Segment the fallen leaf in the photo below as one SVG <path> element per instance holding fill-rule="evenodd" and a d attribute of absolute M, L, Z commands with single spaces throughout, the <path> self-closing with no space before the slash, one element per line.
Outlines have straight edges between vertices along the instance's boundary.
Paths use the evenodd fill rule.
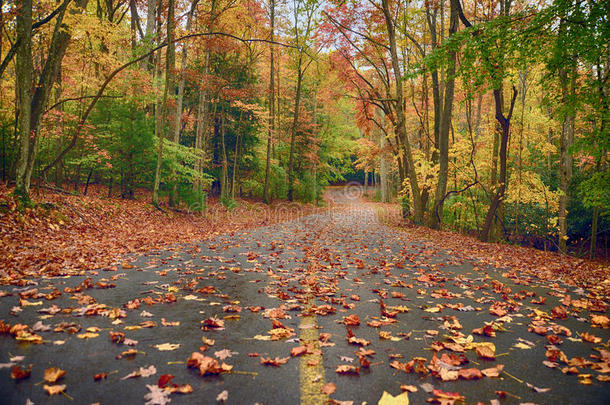
<path fill-rule="evenodd" d="M 265 365 L 278 367 L 284 364 L 286 364 L 289 359 L 289 357 L 282 358 L 278 357 L 272 358 L 271 357 L 267 358 L 261 356 L 260 361 L 261 364 Z"/>
<path fill-rule="evenodd" d="M 162 344 L 154 345 L 154 347 L 161 351 L 171 351 L 175 350 L 181 346 L 181 344 L 177 344 L 166 343 Z"/>
<path fill-rule="evenodd" d="M 28 368 L 22 368 L 17 365 L 13 365 L 11 372 L 11 377 L 12 379 L 19 380 L 24 379 L 30 377 L 32 370 L 32 365 L 30 364 Z"/>
<path fill-rule="evenodd" d="M 390 394 L 388 392 L 384 391 L 377 405 L 409 405 L 408 392 L 404 392 L 394 397 Z"/>
<path fill-rule="evenodd" d="M 504 368 L 504 365 L 500 364 L 499 364 L 495 366 L 497 367 L 489 368 L 481 370 L 481 373 L 485 376 L 491 378 L 499 377 Z"/>
<path fill-rule="evenodd" d="M 43 379 L 47 382 L 52 384 L 54 383 L 66 374 L 66 371 L 60 369 L 56 367 L 52 367 L 45 370 Z"/>
<path fill-rule="evenodd" d="M 329 382 L 322 387 L 321 390 L 324 394 L 329 395 L 333 394 L 336 390 L 336 386 L 334 383 L 330 382 Z"/>
<path fill-rule="evenodd" d="M 151 385 L 147 384 L 146 386 L 149 391 L 144 397 L 145 401 L 146 399 L 145 405 L 165 405 L 172 401 L 169 396 L 171 393 L 161 388 L 156 385 Z"/>
<path fill-rule="evenodd" d="M 50 396 L 62 393 L 66 390 L 66 385 L 49 385 L 43 384 L 43 388 L 47 393 Z"/>
<path fill-rule="evenodd" d="M 225 390 L 223 391 L 217 395 L 216 400 L 218 402 L 223 402 L 227 401 L 228 397 L 228 392 L 229 391 Z"/>
<path fill-rule="evenodd" d="M 586 332 L 584 332 L 580 334 L 582 339 L 583 340 L 587 342 L 594 343 L 596 344 L 601 342 L 602 340 L 602 338 L 595 336 Z"/>

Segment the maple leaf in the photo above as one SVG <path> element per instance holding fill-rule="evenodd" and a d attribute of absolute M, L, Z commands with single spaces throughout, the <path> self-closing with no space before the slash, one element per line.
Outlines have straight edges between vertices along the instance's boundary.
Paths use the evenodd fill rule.
<path fill-rule="evenodd" d="M 321 388 L 321 392 L 327 395 L 329 395 L 333 394 L 336 390 L 336 386 L 334 383 L 330 382 L 326 384 Z"/>
<path fill-rule="evenodd" d="M 145 401 L 146 399 L 145 405 L 165 405 L 172 401 L 169 395 L 171 393 L 161 388 L 157 385 L 152 385 L 146 384 L 146 386 L 149 391 L 144 397 Z"/>
<path fill-rule="evenodd" d="M 221 360 L 225 360 L 224 359 L 234 356 L 232 355 L 235 353 L 228 349 L 222 349 L 224 350 L 216 351 L 215 351 L 214 355 Z"/>
<path fill-rule="evenodd" d="M 592 343 L 600 343 L 602 340 L 602 338 L 595 336 L 586 332 L 582 332 L 584 333 L 581 333 L 581 337 L 584 341 Z"/>
<path fill-rule="evenodd" d="M 161 319 L 161 324 L 166 327 L 173 327 L 178 326 L 180 325 L 180 321 L 166 321 L 166 319 L 164 318 Z"/>
<path fill-rule="evenodd" d="M 557 306 L 552 309 L 551 313 L 554 319 L 566 319 L 568 315 L 567 312 L 566 308 L 562 306 Z"/>
<path fill-rule="evenodd" d="M 229 391 L 225 390 L 223 391 L 217 395 L 216 400 L 218 402 L 223 402 L 223 403 L 228 400 L 228 392 Z"/>
<path fill-rule="evenodd" d="M 44 383 L 43 388 L 47 393 L 50 396 L 59 394 L 64 392 L 66 388 L 66 385 L 49 385 L 45 384 Z"/>
<path fill-rule="evenodd" d="M 499 364 L 494 367 L 481 370 L 481 372 L 484 376 L 492 378 L 495 377 L 499 377 L 504 368 L 504 365 L 500 364 Z"/>
<path fill-rule="evenodd" d="M 56 367 L 52 367 L 45 370 L 43 379 L 47 382 L 52 384 L 54 383 L 66 374 L 66 371 L 60 369 Z"/>
<path fill-rule="evenodd" d="M 345 316 L 343 319 L 344 324 L 348 326 L 356 326 L 360 325 L 360 320 L 357 314 L 352 314 L 348 316 Z"/>
<path fill-rule="evenodd" d="M 414 366 L 414 362 L 413 360 L 406 363 L 402 363 L 397 360 L 395 360 L 390 363 L 390 367 L 395 368 L 395 369 L 405 371 L 403 372 L 408 373 L 412 372 Z"/>
<path fill-rule="evenodd" d="M 202 321 L 202 329 L 205 330 L 223 330 L 225 326 L 225 321 L 215 317 L 212 317 Z"/>
<path fill-rule="evenodd" d="M 404 392 L 394 397 L 390 394 L 388 392 L 384 391 L 377 405 L 409 405 L 408 392 Z"/>
<path fill-rule="evenodd" d="M 459 378 L 465 379 L 466 380 L 479 379 L 483 377 L 482 371 L 476 368 L 469 368 L 465 369 L 459 369 L 458 374 Z"/>
<path fill-rule="evenodd" d="M 305 346 L 296 346 L 298 347 L 293 347 L 290 352 L 292 357 L 295 357 L 303 355 L 307 353 L 308 352 L 308 348 Z"/>
<path fill-rule="evenodd" d="M 98 337 L 99 335 L 98 333 L 86 332 L 87 333 L 79 334 L 78 333 L 77 338 L 82 339 L 89 339 Z"/>
<path fill-rule="evenodd" d="M 107 378 L 107 373 L 97 373 L 99 374 L 95 374 L 93 378 L 94 378 L 94 381 L 99 381 Z"/>
<path fill-rule="evenodd" d="M 187 361 L 187 367 L 194 368 L 198 368 L 201 376 L 208 374 L 219 374 L 231 371 L 234 366 L 224 363 L 220 363 L 215 359 L 210 357 L 204 356 L 200 353 L 194 351 L 191 356 Z"/>
<path fill-rule="evenodd" d="M 477 329 L 473 329 L 472 332 L 473 333 L 490 337 L 496 337 L 496 332 L 491 325 L 484 325 L 486 326 Z"/>
<path fill-rule="evenodd" d="M 341 374 L 359 374 L 360 370 L 360 367 L 356 367 L 352 365 L 340 365 L 335 369 L 336 373 Z"/>
<path fill-rule="evenodd" d="M 11 372 L 11 377 L 12 379 L 19 380 L 24 379 L 30 377 L 32 370 L 32 365 L 30 364 L 28 368 L 22 368 L 17 365 L 13 365 Z"/>
<path fill-rule="evenodd" d="M 260 361 L 261 364 L 265 365 L 278 367 L 284 364 L 286 364 L 289 359 L 289 357 L 282 358 L 278 357 L 272 358 L 271 357 L 267 358 L 261 356 Z"/>
<path fill-rule="evenodd" d="M 486 345 L 484 346 L 477 346 L 475 350 L 478 356 L 482 358 L 491 360 L 495 360 L 495 350 L 490 346 Z"/>
<path fill-rule="evenodd" d="M 161 351 L 171 351 L 175 350 L 181 346 L 181 344 L 164 343 L 162 344 L 154 345 L 154 347 Z"/>
<path fill-rule="evenodd" d="M 125 334 L 122 332 L 116 332 L 111 331 L 109 334 L 112 342 L 117 344 L 122 343 L 125 339 Z"/>

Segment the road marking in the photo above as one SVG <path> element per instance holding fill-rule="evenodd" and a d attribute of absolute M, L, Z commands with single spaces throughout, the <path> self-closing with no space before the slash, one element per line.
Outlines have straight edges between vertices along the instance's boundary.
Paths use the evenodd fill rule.
<path fill-rule="evenodd" d="M 311 316 L 302 316 L 300 323 L 300 337 L 302 345 L 313 344 L 315 353 L 316 352 L 321 354 L 311 354 L 300 356 L 300 391 L 301 405 L 311 405 L 324 404 L 329 400 L 328 395 L 324 394 L 321 389 L 326 383 L 322 356 L 320 350 L 318 329 L 317 328 L 317 320 L 315 315 Z M 316 362 L 314 366 L 308 365 L 309 362 Z"/>

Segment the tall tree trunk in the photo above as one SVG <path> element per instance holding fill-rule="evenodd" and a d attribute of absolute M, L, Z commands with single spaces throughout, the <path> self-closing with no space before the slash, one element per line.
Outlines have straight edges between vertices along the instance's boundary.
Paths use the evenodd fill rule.
<path fill-rule="evenodd" d="M 31 110 L 30 110 L 32 95 L 32 75 L 33 69 L 31 43 L 32 9 L 32 0 L 23 0 L 17 14 L 17 38 L 18 44 L 16 56 L 16 64 L 18 115 L 18 129 L 20 136 L 20 153 L 16 171 L 16 183 L 15 194 L 21 199 L 23 203 L 29 203 L 29 191 L 30 185 L 26 174 L 28 157 L 31 144 L 30 140 L 31 132 Z"/>
<path fill-rule="evenodd" d="M 413 202 L 415 210 L 414 222 L 422 224 L 424 216 L 424 208 L 422 203 L 420 191 L 411 148 L 406 131 L 406 120 L 404 108 L 403 79 L 397 53 L 395 28 L 390 9 L 389 0 L 382 0 L 382 6 L 389 38 L 392 66 L 395 82 L 395 106 L 397 118 L 396 127 L 396 131 L 404 149 L 404 157 L 406 161 Z"/>
<path fill-rule="evenodd" d="M 385 148 L 386 148 L 386 139 L 384 133 L 380 133 L 379 140 L 379 146 L 381 153 L 379 154 L 380 164 L 379 168 L 380 178 L 381 202 L 385 203 L 389 202 L 388 177 L 388 165 Z"/>
<path fill-rule="evenodd" d="M 188 43 L 184 42 L 182 46 L 180 73 L 176 103 L 176 116 L 175 118 L 176 122 L 173 135 L 174 142 L 179 143 L 183 105 L 185 85 L 185 80 L 186 78 L 185 73 L 187 65 Z M 192 20 L 199 0 L 193 0 L 190 10 L 187 17 L 186 28 L 186 34 L 190 33 L 192 24 Z"/>
<path fill-rule="evenodd" d="M 559 234 L 558 247 L 560 252 L 566 253 L 567 247 L 567 207 L 569 200 L 569 185 L 572 175 L 572 158 L 570 150 L 573 143 L 574 133 L 575 118 L 573 110 L 570 105 L 572 96 L 574 95 L 576 74 L 574 66 L 569 73 L 565 68 L 559 68 L 559 77 L 561 85 L 563 108 L 567 109 L 562 123 L 560 143 L 560 164 L 559 169 L 560 173 L 560 187 L 561 193 L 559 199 L 559 207 L 558 216 Z"/>
<path fill-rule="evenodd" d="M 149 42 L 148 46 L 152 47 L 154 35 L 155 35 L 155 17 L 157 14 L 157 5 L 159 0 L 147 0 L 147 15 L 145 31 L 145 41 Z M 141 67 L 151 72 L 155 69 L 155 64 L 154 62 L 155 54 L 153 54 L 148 58 L 141 62 Z"/>
<path fill-rule="evenodd" d="M 302 78 L 303 74 L 301 70 L 302 60 L 302 53 L 299 57 L 297 68 L 297 79 L 295 97 L 294 112 L 291 130 L 290 150 L 289 154 L 288 175 L 288 197 L 289 201 L 293 201 L 294 177 L 294 165 L 295 143 L 298 126 L 300 104 L 302 85 Z"/>
<path fill-rule="evenodd" d="M 228 161 L 226 147 L 226 123 L 228 115 L 228 106 L 226 111 L 223 113 L 221 109 L 220 116 L 220 131 L 221 137 L 222 169 L 220 182 L 221 188 L 221 199 L 227 198 L 228 178 Z"/>
<path fill-rule="evenodd" d="M 269 91 L 269 108 L 268 131 L 266 157 L 265 182 L 263 192 L 263 203 L 270 204 L 269 193 L 270 167 L 272 138 L 275 127 L 275 100 L 274 77 L 275 70 L 274 61 L 274 48 L 273 43 L 274 39 L 275 17 L 275 0 L 270 0 L 270 22 L 271 26 L 270 39 L 270 68 Z"/>
<path fill-rule="evenodd" d="M 440 119 L 440 130 L 438 131 L 439 141 L 439 172 L 435 196 L 435 200 L 431 217 L 431 226 L 434 228 L 440 228 L 442 220 L 444 201 L 447 187 L 448 173 L 448 168 L 449 134 L 452 118 L 452 110 L 454 94 L 455 73 L 457 58 L 457 51 L 453 50 L 449 52 L 450 64 L 447 72 L 447 76 L 444 93 L 443 110 Z M 450 17 L 449 38 L 457 32 L 458 24 L 458 13 L 455 6 L 455 2 L 451 2 L 450 9 Z"/>
<path fill-rule="evenodd" d="M 16 191 L 25 201 L 29 200 L 29 191 L 39 135 L 39 128 L 41 119 L 51 93 L 51 90 L 60 70 L 61 64 L 71 37 L 71 34 L 63 22 L 64 17 L 70 2 L 64 2 L 55 18 L 56 20 L 47 57 L 33 93 L 30 87 L 29 94 L 22 94 L 30 101 L 29 113 L 20 110 L 19 127 L 28 131 L 26 135 L 21 131 L 21 150 L 17 164 L 16 183 Z M 32 2 L 28 0 L 22 3 L 22 8 L 26 15 L 25 20 L 30 23 L 29 27 L 22 26 L 23 32 L 17 32 L 24 40 L 24 44 L 19 43 L 18 50 L 21 54 L 21 61 L 19 65 L 22 71 L 17 73 L 18 77 L 22 74 L 25 81 L 18 79 L 19 83 L 32 83 L 31 36 L 31 10 Z M 82 13 L 89 0 L 79 0 L 70 12 L 74 14 Z M 30 123 L 26 128 L 22 122 L 24 114 L 29 117 Z M 21 24 L 25 24 L 24 18 L 20 17 Z M 20 100 L 20 107 L 26 108 Z M 29 57 L 29 62 L 24 59 Z M 29 73 L 24 71 L 29 69 Z M 21 88 L 17 91 L 21 93 Z"/>
<path fill-rule="evenodd" d="M 592 218 L 591 235 L 590 244 L 589 259 L 592 260 L 595 258 L 595 255 L 597 244 L 598 222 L 600 207 L 595 205 L 593 212 Z"/>
<path fill-rule="evenodd" d="M 185 73 L 187 61 L 188 45 L 186 41 L 182 45 L 182 56 L 181 61 L 179 82 L 176 97 L 176 104 L 175 115 L 170 126 L 170 135 L 174 143 L 179 144 L 180 140 L 181 120 L 182 116 L 185 81 Z M 172 168 L 171 176 L 173 183 L 169 197 L 170 197 L 169 205 L 173 207 L 176 203 L 178 182 L 175 175 L 175 170 Z M 192 18 L 199 0 L 193 0 L 190 10 L 187 17 L 186 28 L 186 34 L 190 33 L 192 21 Z M 172 93 L 174 93 L 175 89 L 171 89 Z"/>
<path fill-rule="evenodd" d="M 510 131 L 510 123 L 517 95 L 517 90 L 513 85 L 513 93 L 509 110 L 506 117 L 503 112 L 502 91 L 501 87 L 493 90 L 495 109 L 495 116 L 501 128 L 499 154 L 500 167 L 499 182 L 495 193 L 492 199 L 483 227 L 479 236 L 480 240 L 485 242 L 489 240 L 490 232 L 499 207 L 503 199 L 506 190 L 507 178 L 507 153 Z"/>
<path fill-rule="evenodd" d="M 160 122 L 158 134 L 158 139 L 157 160 L 153 190 L 152 203 L 157 207 L 159 203 L 159 191 L 161 175 L 161 170 L 163 155 L 163 147 L 164 139 L 167 137 L 165 133 L 166 123 L 168 119 L 168 112 L 167 103 L 170 91 L 175 88 L 175 77 L 174 73 L 175 61 L 175 53 L 174 32 L 175 26 L 174 15 L 174 4 L 175 0 L 169 0 L 168 5 L 167 36 L 168 44 L 166 54 L 166 60 L 165 83 L 160 113 Z M 172 207 L 174 202 L 170 192 L 170 199 L 169 203 Z"/>
<path fill-rule="evenodd" d="M 207 87 L 206 88 L 210 69 L 210 63 L 211 51 L 209 45 L 205 48 L 204 59 L 204 67 L 203 78 L 200 83 L 199 100 L 197 112 L 197 121 L 195 145 L 196 150 L 199 154 L 196 159 L 195 166 L 197 173 L 202 174 L 206 155 L 207 139 L 210 126 L 209 106 L 210 102 L 210 98 Z M 216 12 L 217 0 L 212 0 L 211 4 L 209 20 L 207 26 L 207 33 L 213 32 L 214 23 L 216 16 Z M 201 194 L 203 190 L 201 181 L 196 181 L 194 187 L 197 192 Z"/>

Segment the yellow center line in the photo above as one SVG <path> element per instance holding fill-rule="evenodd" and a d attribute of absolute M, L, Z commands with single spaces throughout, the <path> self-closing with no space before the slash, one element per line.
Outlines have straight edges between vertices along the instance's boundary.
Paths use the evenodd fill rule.
<path fill-rule="evenodd" d="M 314 349 L 314 353 L 300 356 L 300 391 L 301 405 L 311 405 L 324 404 L 329 400 L 328 395 L 324 394 L 321 389 L 326 383 L 322 357 L 319 342 L 319 336 L 317 328 L 317 320 L 315 315 L 311 316 L 302 316 L 300 324 L 300 336 L 303 345 L 313 344 Z"/>

